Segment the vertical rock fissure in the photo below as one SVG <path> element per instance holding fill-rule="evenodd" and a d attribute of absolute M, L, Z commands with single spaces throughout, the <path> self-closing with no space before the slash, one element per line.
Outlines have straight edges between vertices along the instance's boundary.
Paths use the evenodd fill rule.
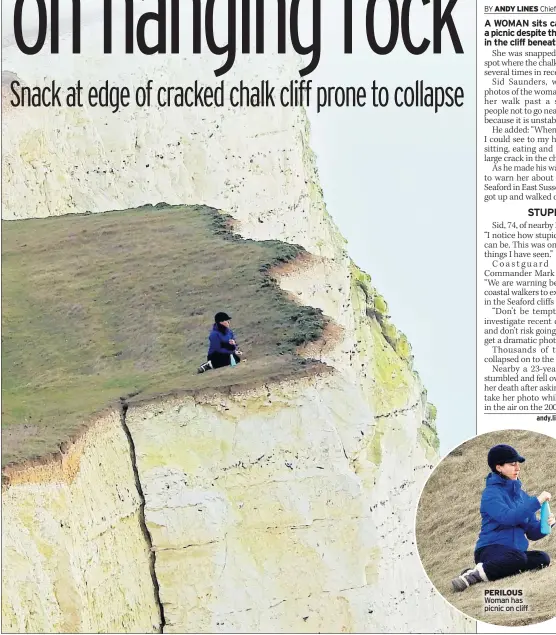
<path fill-rule="evenodd" d="M 158 606 L 160 617 L 160 624 L 158 632 L 163 633 L 166 624 L 163 605 L 160 598 L 160 589 L 156 573 L 156 556 L 153 547 L 152 538 L 146 524 L 145 513 L 145 499 L 140 480 L 136 459 L 135 445 L 130 431 L 127 425 L 126 416 L 129 405 L 122 400 L 121 407 L 121 424 L 128 440 L 130 453 L 131 463 L 134 475 L 137 491 L 141 501 L 139 513 L 139 520 L 142 532 L 149 551 L 149 566 L 154 592 L 156 602 Z"/>

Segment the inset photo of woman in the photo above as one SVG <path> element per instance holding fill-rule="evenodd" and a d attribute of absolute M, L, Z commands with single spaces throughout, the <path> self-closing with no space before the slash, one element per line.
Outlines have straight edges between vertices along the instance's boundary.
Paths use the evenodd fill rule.
<path fill-rule="evenodd" d="M 421 495 L 416 518 L 417 545 L 422 564 L 432 583 L 450 604 L 470 617 L 497 625 L 518 626 L 542 622 L 556 616 L 556 567 L 550 565 L 556 557 L 556 520 L 550 506 L 556 510 L 556 478 L 552 462 L 556 454 L 556 439 L 534 432 L 519 430 L 506 430 L 480 435 L 460 445 L 445 457 L 430 476 Z"/>

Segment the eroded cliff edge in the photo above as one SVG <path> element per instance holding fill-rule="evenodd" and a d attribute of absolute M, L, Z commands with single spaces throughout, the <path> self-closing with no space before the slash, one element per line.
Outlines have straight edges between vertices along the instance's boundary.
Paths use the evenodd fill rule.
<path fill-rule="evenodd" d="M 436 459 L 433 415 L 418 377 L 412 370 L 412 354 L 406 339 L 389 321 L 387 304 L 347 256 L 345 243 L 325 210 L 304 111 L 296 109 L 243 110 L 125 111 L 116 115 L 99 110 L 58 109 L 36 112 L 8 111 L 4 123 L 4 218 L 36 217 L 86 211 L 98 212 L 159 202 L 205 204 L 231 212 L 243 237 L 281 240 L 302 245 L 314 257 L 304 266 L 286 268 L 279 276 L 280 285 L 303 303 L 322 309 L 338 329 L 304 353 L 329 365 L 331 373 L 230 394 L 183 395 L 153 402 L 130 401 L 124 415 L 114 411 L 102 425 L 103 435 L 93 425 L 69 477 L 49 477 L 38 468 L 14 476 L 4 496 L 4 565 L 15 581 L 3 605 L 4 630 L 212 631 L 462 631 L 468 624 L 433 591 L 421 568 L 411 534 L 419 489 Z M 151 61 L 152 69 L 139 71 L 127 57 L 121 64 L 91 64 L 84 55 L 64 72 L 96 81 L 140 82 L 153 73 L 166 84 L 202 73 L 199 64 L 169 59 Z M 241 78 L 275 77 L 277 84 L 292 77 L 291 61 L 269 69 L 261 59 L 242 60 Z M 30 83 L 50 74 L 46 66 L 7 53 L 4 66 Z"/>

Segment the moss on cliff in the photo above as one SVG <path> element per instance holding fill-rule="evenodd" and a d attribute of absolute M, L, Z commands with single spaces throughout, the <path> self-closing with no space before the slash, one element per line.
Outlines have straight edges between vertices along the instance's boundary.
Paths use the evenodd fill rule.
<path fill-rule="evenodd" d="M 396 326 L 390 322 L 388 304 L 381 294 L 379 294 L 373 284 L 370 276 L 361 270 L 352 262 L 351 265 L 351 272 L 352 286 L 363 291 L 365 298 L 365 312 L 368 317 L 376 319 L 380 326 L 383 336 L 400 358 L 406 362 L 410 368 L 413 363 L 413 358 L 411 346 L 406 336 L 396 328 Z"/>
<path fill-rule="evenodd" d="M 269 381 L 307 368 L 307 362 L 294 355 L 297 346 L 320 338 L 325 323 L 321 310 L 297 305 L 281 291 L 272 275 L 273 267 L 291 261 L 303 252 L 301 247 L 280 242 L 244 240 L 232 232 L 230 218 L 203 206 L 169 206 L 163 203 L 134 210 L 7 222 L 3 222 L 3 442 L 3 463 L 22 460 L 57 451 L 60 443 L 73 435 L 88 416 L 112 401 L 136 393 L 146 394 Z M 197 365 L 206 359 L 207 339 L 215 311 L 228 310 L 234 318 L 233 329 L 248 362 L 237 367 L 196 376 Z"/>
<path fill-rule="evenodd" d="M 437 407 L 430 403 L 426 403 L 425 408 L 425 419 L 418 430 L 418 437 L 421 444 L 425 449 L 427 458 L 431 461 L 435 459 L 439 450 L 440 444 L 437 432 L 436 425 Z"/>
<path fill-rule="evenodd" d="M 355 313 L 359 318 L 356 323 L 358 353 L 361 358 L 371 360 L 372 388 L 371 398 L 377 414 L 381 415 L 407 406 L 413 387 L 415 377 L 412 371 L 412 363 L 411 348 L 407 339 L 389 320 L 387 314 L 388 309 L 386 301 L 377 292 L 372 283 L 370 276 L 351 263 L 350 272 L 351 276 L 352 298 Z"/>
<path fill-rule="evenodd" d="M 371 320 L 370 325 L 371 337 L 370 344 L 372 351 L 369 355 L 372 361 L 371 367 L 373 380 L 372 399 L 374 406 L 377 415 L 384 415 L 407 407 L 414 389 L 414 378 L 407 364 L 385 340 L 378 321 Z"/>

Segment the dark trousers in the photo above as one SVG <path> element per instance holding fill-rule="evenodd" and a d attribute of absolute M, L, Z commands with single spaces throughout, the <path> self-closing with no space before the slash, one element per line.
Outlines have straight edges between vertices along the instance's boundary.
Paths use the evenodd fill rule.
<path fill-rule="evenodd" d="M 539 569 L 546 567 L 550 564 L 550 558 L 547 553 L 540 551 L 520 551 L 501 545 L 493 544 L 478 549 L 475 553 L 475 563 L 482 562 L 484 571 L 489 581 L 493 581 L 522 572 Z"/>
<path fill-rule="evenodd" d="M 216 352 L 209 355 L 207 359 L 211 361 L 214 369 L 219 368 L 230 365 L 230 356 L 232 353 L 218 353 Z M 240 363 L 240 357 L 233 352 L 236 363 Z"/>

